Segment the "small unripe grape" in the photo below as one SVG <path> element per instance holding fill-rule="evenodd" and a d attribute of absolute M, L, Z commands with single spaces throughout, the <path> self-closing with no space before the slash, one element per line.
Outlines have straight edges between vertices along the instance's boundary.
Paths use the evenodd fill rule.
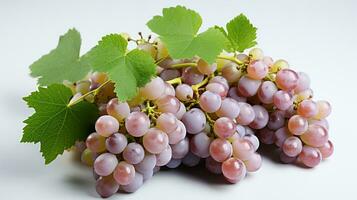
<path fill-rule="evenodd" d="M 277 72 L 281 70 L 282 69 L 290 68 L 289 67 L 289 65 L 287 61 L 280 59 L 276 61 L 275 61 L 271 67 L 270 70 L 272 72 Z"/>
<path fill-rule="evenodd" d="M 325 101 L 316 101 L 317 105 L 318 113 L 313 117 L 316 119 L 322 119 L 328 117 L 331 112 L 331 104 L 330 106 L 329 102 Z"/>
<path fill-rule="evenodd" d="M 264 55 L 263 51 L 259 48 L 254 48 L 249 51 L 249 56 L 250 56 L 252 60 L 258 60 L 263 58 L 264 56 Z"/>

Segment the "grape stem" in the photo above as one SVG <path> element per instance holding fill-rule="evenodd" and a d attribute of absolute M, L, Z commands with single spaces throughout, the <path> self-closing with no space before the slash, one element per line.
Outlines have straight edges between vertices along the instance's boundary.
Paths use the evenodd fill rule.
<path fill-rule="evenodd" d="M 217 59 L 219 59 L 228 60 L 233 62 L 239 65 L 243 65 L 244 63 L 243 62 L 239 60 L 234 57 L 222 55 L 218 56 Z"/>
<path fill-rule="evenodd" d="M 70 107 L 80 102 L 85 98 L 88 96 L 94 94 L 92 95 L 96 96 L 100 90 L 101 89 L 111 81 L 109 80 L 106 81 L 97 88 L 81 96 L 76 100 L 67 104 L 67 107 Z"/>
<path fill-rule="evenodd" d="M 182 82 L 182 81 L 181 77 L 177 77 L 179 78 L 170 79 L 172 80 L 166 81 L 166 82 L 172 85 L 177 84 L 181 84 Z"/>
<path fill-rule="evenodd" d="M 170 67 L 175 68 L 191 67 L 196 67 L 197 65 L 197 63 L 191 62 L 189 63 L 184 63 L 174 64 Z"/>

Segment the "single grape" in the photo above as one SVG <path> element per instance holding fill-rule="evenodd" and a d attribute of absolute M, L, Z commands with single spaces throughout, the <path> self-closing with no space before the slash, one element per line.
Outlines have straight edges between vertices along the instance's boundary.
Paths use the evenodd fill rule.
<path fill-rule="evenodd" d="M 303 134 L 300 137 L 303 142 L 308 145 L 314 147 L 322 147 L 327 141 L 328 143 L 328 132 L 324 127 L 314 124 L 310 125 L 309 124 L 307 131 Z"/>
<path fill-rule="evenodd" d="M 251 142 L 254 148 L 254 152 L 255 150 L 256 152 L 259 147 L 260 143 L 258 137 L 253 134 L 248 134 L 246 135 L 242 138 L 246 139 Z"/>
<path fill-rule="evenodd" d="M 221 101 L 222 101 L 220 96 L 219 95 L 209 91 L 205 91 L 200 97 L 199 102 L 200 107 L 206 112 L 211 113 L 215 112 L 219 109 L 221 105 Z"/>
<path fill-rule="evenodd" d="M 176 93 L 175 93 L 177 98 L 181 101 L 185 101 L 189 100 L 193 98 L 193 91 L 191 87 L 192 86 L 190 86 L 186 84 L 181 84 L 176 87 Z"/>
<path fill-rule="evenodd" d="M 192 167 L 197 166 L 199 163 L 201 159 L 199 159 L 201 158 L 197 156 L 190 152 L 189 151 L 183 159 L 182 158 L 182 162 L 185 166 Z"/>
<path fill-rule="evenodd" d="M 276 130 L 284 126 L 285 120 L 285 115 L 284 111 L 277 110 L 273 112 L 270 115 L 268 124 L 268 128 L 272 130 Z"/>
<path fill-rule="evenodd" d="M 217 63 L 209 64 L 205 61 L 203 59 L 199 59 L 199 61 L 197 63 L 197 68 L 200 73 L 207 75 L 209 75 L 215 72 L 217 68 L 217 64 L 215 64 Z"/>
<path fill-rule="evenodd" d="M 127 130 L 129 134 L 135 137 L 140 137 L 144 135 L 149 129 L 150 125 L 150 120 L 148 116 L 145 113 L 141 112 L 131 112 L 127 118 L 126 117 L 125 124 L 126 130 Z"/>
<path fill-rule="evenodd" d="M 152 170 L 147 170 L 149 171 L 140 172 L 143 176 L 143 180 L 144 182 L 148 180 L 153 177 L 154 173 L 154 171 Z M 158 169 L 160 168 L 159 166 Z"/>
<path fill-rule="evenodd" d="M 90 91 L 90 87 L 91 83 L 89 80 L 85 80 L 83 81 L 78 81 L 75 86 L 75 89 L 77 93 L 85 94 L 89 92 Z"/>
<path fill-rule="evenodd" d="M 109 101 L 106 108 L 108 114 L 114 117 L 119 121 L 121 121 L 126 118 L 129 114 L 130 112 L 130 108 L 128 104 L 129 103 L 123 102 L 119 102 L 117 98 L 114 98 Z"/>
<path fill-rule="evenodd" d="M 318 113 L 313 117 L 316 119 L 322 119 L 328 117 L 331 112 L 331 108 L 330 104 L 326 101 L 316 101 L 317 105 Z"/>
<path fill-rule="evenodd" d="M 105 141 L 106 140 L 105 137 L 102 136 L 95 132 L 88 136 L 86 140 L 86 144 L 87 148 L 91 150 L 93 152 L 99 153 L 104 151 L 106 150 Z"/>
<path fill-rule="evenodd" d="M 120 133 L 115 133 L 106 139 L 105 144 L 106 149 L 110 152 L 114 154 L 119 154 L 124 151 L 124 150 L 128 143 L 126 136 Z"/>
<path fill-rule="evenodd" d="M 272 72 L 277 72 L 281 70 L 282 69 L 290 68 L 289 67 L 289 65 L 287 61 L 281 59 L 276 61 L 275 61 L 271 67 L 270 70 Z"/>
<path fill-rule="evenodd" d="M 297 86 L 298 82 L 298 74 L 294 71 L 290 69 L 281 69 L 276 75 L 276 79 L 275 81 L 278 87 L 279 88 L 285 91 L 290 91 L 294 89 Z"/>
<path fill-rule="evenodd" d="M 254 172 L 258 171 L 261 167 L 262 163 L 262 159 L 261 157 L 258 153 L 254 153 L 248 160 L 244 161 L 244 163 L 248 172 Z"/>
<path fill-rule="evenodd" d="M 119 130 L 119 122 L 113 117 L 109 115 L 105 115 L 98 118 L 95 124 L 95 129 L 98 134 L 104 137 L 108 137 Z"/>
<path fill-rule="evenodd" d="M 186 108 L 184 104 L 181 102 L 180 103 L 179 111 L 176 113 L 175 114 L 176 118 L 179 120 L 181 120 L 183 116 L 186 112 Z"/>
<path fill-rule="evenodd" d="M 225 88 L 224 85 L 223 85 L 219 83 L 211 83 L 207 84 L 205 88 L 206 88 L 206 91 L 209 91 L 214 93 L 218 95 L 223 98 L 227 96 L 228 92 L 228 89 Z"/>
<path fill-rule="evenodd" d="M 186 134 L 186 128 L 184 124 L 180 121 L 177 121 L 177 126 L 175 130 L 173 132 L 169 133 L 168 132 L 169 144 L 176 144 L 185 138 Z"/>
<path fill-rule="evenodd" d="M 246 102 L 247 100 L 247 98 L 246 97 L 242 97 L 238 95 L 237 89 L 234 87 L 233 87 L 229 89 L 228 94 L 229 97 L 237 101 L 238 102 Z"/>
<path fill-rule="evenodd" d="M 236 126 L 233 120 L 229 118 L 225 117 L 221 117 L 216 120 L 214 124 L 214 131 L 217 136 L 221 138 L 227 138 L 232 137 L 236 130 Z"/>
<path fill-rule="evenodd" d="M 202 158 L 206 158 L 209 157 L 209 147 L 212 140 L 210 137 L 208 137 L 206 133 L 202 132 L 200 133 L 195 135 L 191 138 L 190 143 L 190 148 L 191 152 L 197 156 Z"/>
<path fill-rule="evenodd" d="M 304 134 L 305 130 L 306 132 L 308 128 L 308 121 L 303 117 L 299 115 L 295 115 L 291 117 L 288 122 L 288 128 L 291 133 L 295 135 L 300 135 Z"/>
<path fill-rule="evenodd" d="M 245 127 L 239 124 L 237 124 L 236 127 L 236 132 L 239 136 L 239 138 L 244 137 L 246 135 L 246 131 Z"/>
<path fill-rule="evenodd" d="M 302 102 L 304 100 L 311 99 L 313 97 L 313 93 L 312 89 L 309 89 L 305 90 L 296 94 L 295 94 L 294 98 L 295 102 Z"/>
<path fill-rule="evenodd" d="M 146 153 L 143 160 L 139 163 L 135 165 L 134 164 L 136 171 L 137 171 L 143 174 L 144 174 L 148 171 L 152 171 L 155 166 L 156 166 L 157 160 L 155 155 L 148 153 Z"/>
<path fill-rule="evenodd" d="M 234 157 L 238 158 L 244 161 L 244 160 L 248 160 L 253 154 L 255 152 L 253 144 L 248 140 L 244 138 L 240 138 L 242 139 L 235 140 L 232 145 L 233 149 L 233 153 Z"/>
<path fill-rule="evenodd" d="M 157 77 L 153 79 L 142 88 L 140 88 L 140 95 L 149 100 L 154 100 L 160 98 L 163 94 L 165 89 L 165 85 L 163 80 L 159 77 Z"/>
<path fill-rule="evenodd" d="M 310 80 L 309 76 L 305 73 L 303 72 L 299 72 L 298 75 L 298 79 L 296 87 L 294 88 L 294 92 L 297 93 L 304 91 L 310 88 Z"/>
<path fill-rule="evenodd" d="M 280 161 L 285 164 L 287 164 L 294 163 L 297 159 L 297 157 L 291 157 L 287 156 L 284 152 L 280 152 Z"/>
<path fill-rule="evenodd" d="M 100 155 L 96 158 L 96 159 L 93 166 L 96 173 L 97 174 L 101 176 L 107 176 L 111 174 L 115 169 L 118 163 L 118 160 L 114 154 L 108 153 L 104 153 Z"/>
<path fill-rule="evenodd" d="M 228 159 L 232 154 L 232 146 L 227 140 L 219 138 L 217 138 L 211 142 L 209 150 L 210 152 L 211 157 L 218 162 L 222 162 Z"/>
<path fill-rule="evenodd" d="M 155 59 L 157 54 L 157 50 L 155 46 L 151 43 L 143 42 L 145 43 L 141 43 L 137 45 L 137 47 L 138 49 L 148 53 L 150 56 L 151 54 L 151 57 Z"/>
<path fill-rule="evenodd" d="M 234 119 L 238 117 L 240 111 L 240 107 L 237 101 L 232 98 L 224 98 L 222 101 L 221 106 L 217 112 L 216 111 L 217 116 L 222 117 L 227 117 L 231 119 Z"/>
<path fill-rule="evenodd" d="M 323 159 L 325 159 L 329 157 L 333 154 L 334 148 L 333 144 L 330 140 L 327 142 L 322 146 L 318 148 L 320 151 Z"/>
<path fill-rule="evenodd" d="M 189 85 L 194 85 L 199 83 L 203 81 L 204 77 L 204 75 L 199 72 L 196 67 L 188 67 L 184 69 L 181 76 L 183 82 Z"/>
<path fill-rule="evenodd" d="M 262 61 L 268 66 L 269 70 L 274 63 L 273 59 L 272 58 L 268 56 L 264 56 L 262 60 Z"/>
<path fill-rule="evenodd" d="M 163 151 L 168 145 L 168 137 L 166 133 L 158 129 L 154 128 L 150 128 L 144 136 L 143 139 L 143 144 L 146 150 L 151 153 L 156 154 L 157 154 Z"/>
<path fill-rule="evenodd" d="M 111 196 L 117 192 L 119 188 L 119 184 L 114 180 L 112 176 L 107 176 L 105 177 L 101 177 L 96 180 L 96 190 L 99 195 L 103 198 L 107 198 Z"/>
<path fill-rule="evenodd" d="M 247 125 L 254 121 L 255 117 L 255 112 L 252 106 L 251 105 L 247 103 L 239 102 L 240 112 L 236 120 L 238 121 L 236 122 L 242 125 Z"/>
<path fill-rule="evenodd" d="M 274 95 L 278 90 L 275 84 L 271 81 L 264 81 L 261 85 L 258 91 L 257 95 L 260 101 L 265 104 L 269 104 L 273 103 L 273 97 Z"/>
<path fill-rule="evenodd" d="M 165 70 L 161 71 L 160 75 L 161 79 L 163 79 L 165 81 L 171 80 L 177 78 L 181 76 L 181 72 L 179 70 L 175 69 L 163 69 Z"/>
<path fill-rule="evenodd" d="M 163 151 L 158 154 L 156 154 L 156 166 L 164 166 L 169 163 L 172 157 L 172 149 L 170 145 L 167 145 L 167 146 Z"/>
<path fill-rule="evenodd" d="M 251 108 L 253 108 L 255 114 L 255 118 L 254 119 L 249 125 L 249 127 L 256 129 L 260 129 L 264 128 L 267 124 L 269 119 L 269 115 L 266 109 L 262 106 L 258 105 L 255 105 Z"/>
<path fill-rule="evenodd" d="M 228 82 L 224 77 L 220 76 L 216 76 L 209 80 L 209 83 L 218 83 L 222 84 L 225 88 L 227 90 L 229 89 L 229 85 Z"/>
<path fill-rule="evenodd" d="M 161 130 L 165 132 L 166 133 L 170 133 L 176 130 L 178 126 L 177 120 L 178 121 L 174 114 L 170 113 L 163 113 L 157 118 L 156 123 L 156 127 Z"/>
<path fill-rule="evenodd" d="M 227 179 L 232 180 L 236 180 L 237 182 L 245 177 L 246 173 L 246 168 L 244 163 L 240 160 L 236 158 L 229 158 L 229 159 L 223 162 L 222 165 L 222 170 L 223 174 Z"/>
<path fill-rule="evenodd" d="M 301 141 L 298 137 L 292 136 L 290 137 L 288 137 L 284 142 L 282 146 L 282 149 L 285 154 L 290 157 L 294 157 L 300 154 L 302 150 L 303 146 L 302 142 Z"/>
<path fill-rule="evenodd" d="M 166 96 L 163 96 L 156 101 L 156 105 L 158 106 L 158 111 L 164 113 L 166 113 L 165 112 L 174 114 L 178 112 L 180 108 L 180 101 L 174 96 L 168 95 L 164 95 Z"/>
<path fill-rule="evenodd" d="M 143 175 L 137 172 L 136 171 L 134 178 L 132 182 L 127 185 L 125 185 L 121 186 L 121 189 L 126 192 L 131 193 L 132 193 L 138 190 L 143 184 L 144 180 Z"/>
<path fill-rule="evenodd" d="M 171 161 L 165 166 L 171 169 L 173 169 L 179 167 L 181 165 L 182 161 L 181 159 L 171 159 Z"/>
<path fill-rule="evenodd" d="M 258 60 L 263 58 L 264 56 L 264 55 L 263 51 L 259 48 L 254 48 L 250 50 L 249 53 L 249 58 L 250 56 L 252 60 Z"/>
<path fill-rule="evenodd" d="M 238 87 L 237 87 L 239 94 L 240 94 L 245 97 L 249 97 L 254 96 L 257 92 L 261 84 L 261 80 L 258 80 L 252 79 L 246 76 L 242 76 L 244 77 L 241 77 L 238 83 Z"/>
<path fill-rule="evenodd" d="M 329 124 L 327 120 L 325 119 L 318 120 L 314 119 L 309 119 L 308 122 L 310 125 L 313 124 L 319 125 L 323 127 L 327 130 L 329 130 Z"/>
<path fill-rule="evenodd" d="M 134 166 L 124 161 L 121 161 L 117 166 L 114 171 L 113 176 L 116 181 L 119 185 L 127 185 L 131 183 L 134 180 L 135 176 L 135 170 Z"/>
<path fill-rule="evenodd" d="M 171 96 L 175 96 L 175 88 L 170 84 L 166 82 L 164 82 L 165 86 L 165 88 L 164 92 L 162 96 L 170 95 Z"/>
<path fill-rule="evenodd" d="M 81 155 L 81 162 L 88 166 L 93 166 L 95 160 L 97 156 L 97 153 L 93 152 L 88 148 L 84 150 Z"/>
<path fill-rule="evenodd" d="M 301 116 L 307 118 L 309 118 L 315 116 L 318 112 L 317 104 L 313 101 L 311 100 L 303 100 L 302 103 L 301 101 L 297 107 L 297 113 Z"/>
<path fill-rule="evenodd" d="M 141 162 L 144 158 L 145 154 L 143 147 L 139 144 L 134 142 L 131 143 L 130 142 L 124 150 L 122 155 L 125 161 L 130 164 L 137 164 Z"/>
<path fill-rule="evenodd" d="M 234 62 L 230 62 L 226 64 L 223 67 L 221 72 L 223 77 L 227 80 L 229 84 L 234 84 L 232 83 L 238 82 L 238 81 L 242 74 L 240 70 L 238 70 L 238 68 L 237 64 L 233 63 Z"/>
<path fill-rule="evenodd" d="M 275 133 L 274 131 L 269 129 L 270 128 L 264 128 L 260 130 L 258 135 L 260 140 L 263 144 L 274 144 L 275 142 Z"/>
<path fill-rule="evenodd" d="M 276 107 L 281 110 L 287 110 L 292 104 L 293 106 L 293 98 L 291 94 L 285 91 L 281 90 L 275 93 L 273 97 L 273 102 Z"/>
<path fill-rule="evenodd" d="M 178 144 L 171 145 L 172 151 L 172 158 L 176 159 L 180 159 L 184 158 L 189 151 L 189 140 L 186 136 L 186 138 L 177 143 Z"/>
<path fill-rule="evenodd" d="M 237 55 L 236 58 L 242 62 L 245 63 L 249 61 L 249 56 L 245 54 L 241 53 Z"/>
<path fill-rule="evenodd" d="M 264 78 L 268 73 L 268 67 L 264 62 L 263 60 L 254 60 L 248 65 L 247 69 L 247 73 L 249 77 L 253 79 L 260 80 Z"/>
<path fill-rule="evenodd" d="M 206 118 L 205 114 L 201 110 L 197 108 L 193 108 L 185 113 L 183 116 L 181 120 L 184 124 L 188 133 L 195 134 L 196 134 L 202 131 L 205 127 L 206 122 Z"/>
<path fill-rule="evenodd" d="M 108 80 L 108 77 L 106 73 L 100 72 L 95 72 L 89 77 L 91 78 L 89 78 L 92 83 L 95 83 L 102 84 Z"/>
<path fill-rule="evenodd" d="M 291 136 L 291 134 L 288 130 L 288 128 L 284 127 L 281 128 L 276 131 L 275 132 L 275 142 L 276 146 L 281 147 L 282 147 L 283 144 L 286 139 Z"/>
<path fill-rule="evenodd" d="M 301 162 L 306 166 L 312 168 L 316 166 L 321 162 L 322 158 L 322 156 L 320 152 L 317 148 L 315 148 L 308 146 L 304 146 L 301 153 L 300 153 L 299 157 L 298 157 Z"/>
<path fill-rule="evenodd" d="M 214 174 L 222 174 L 222 163 L 220 162 L 218 162 L 211 157 L 207 157 L 205 160 L 205 166 L 207 170 Z"/>

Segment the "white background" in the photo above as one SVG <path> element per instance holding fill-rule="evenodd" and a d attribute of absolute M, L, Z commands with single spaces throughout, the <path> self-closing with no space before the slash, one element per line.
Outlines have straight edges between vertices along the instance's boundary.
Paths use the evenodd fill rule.
<path fill-rule="evenodd" d="M 330 135 L 335 144 L 336 151 L 332 158 L 325 161 L 315 169 L 304 169 L 293 166 L 279 164 L 264 156 L 262 170 L 248 176 L 244 181 L 236 185 L 228 185 L 201 169 L 164 171 L 157 174 L 137 192 L 131 195 L 121 194 L 115 195 L 112 199 L 213 199 L 326 199 L 356 199 L 357 159 L 356 102 L 357 14 L 357 1 L 350 0 L 330 1 L 288 1 L 284 0 L 256 1 L 223 1 L 161 1 L 157 0 L 143 1 L 123 1 L 115 0 L 109 1 L 69 0 L 53 1 L 23 0 L 0 0 L 0 92 L 0 199 L 62 199 L 97 199 L 91 172 L 72 162 L 68 153 L 46 167 L 36 145 L 19 143 L 22 134 L 23 120 L 33 112 L 25 106 L 21 98 L 36 89 L 36 81 L 29 77 L 28 65 L 56 46 L 59 35 L 65 33 L 68 28 L 75 27 L 82 33 L 83 52 L 87 51 L 105 34 L 117 32 L 127 32 L 134 34 L 139 31 L 150 33 L 144 24 L 154 15 L 161 14 L 162 8 L 179 4 L 184 5 L 199 12 L 204 20 L 203 29 L 216 24 L 223 25 L 241 12 L 245 13 L 258 28 L 258 44 L 266 53 L 276 59 L 283 58 L 289 61 L 293 68 L 307 72 L 311 77 L 316 99 L 328 99 L 333 106 L 333 113 L 329 119 L 331 127 Z"/>

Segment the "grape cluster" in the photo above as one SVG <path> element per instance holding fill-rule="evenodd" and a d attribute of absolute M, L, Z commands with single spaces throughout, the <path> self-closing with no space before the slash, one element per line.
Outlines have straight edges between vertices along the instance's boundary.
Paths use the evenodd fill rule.
<path fill-rule="evenodd" d="M 264 56 L 262 50 L 255 48 L 247 54 L 238 54 L 232 59 L 217 59 L 216 63 L 210 64 L 199 58 L 177 60 L 170 58 L 165 47 L 159 41 L 154 44 L 148 43 L 140 44 L 139 48 L 150 53 L 158 61 L 157 76 L 139 90 L 138 96 L 127 102 L 122 102 L 117 99 L 113 91 L 113 85 L 109 83 L 95 96 L 86 96 L 87 100 L 97 103 L 101 115 L 95 123 L 95 132 L 89 135 L 81 149 L 81 161 L 89 166 L 93 166 L 93 172 L 96 179 L 96 190 L 101 197 L 108 197 L 120 190 L 127 192 L 134 192 L 147 180 L 162 167 L 176 168 L 182 164 L 191 167 L 203 163 L 210 172 L 222 175 L 228 182 L 236 183 L 243 179 L 247 173 L 256 171 L 261 167 L 262 158 L 257 152 L 260 142 L 266 144 L 275 144 L 279 149 L 281 161 L 285 163 L 297 162 L 309 167 L 314 167 L 333 153 L 333 146 L 328 137 L 328 123 L 326 118 L 331 112 L 330 104 L 326 101 L 313 101 L 309 78 L 306 73 L 293 71 L 285 60 L 273 61 L 271 57 Z M 95 72 L 86 80 L 78 82 L 72 87 L 74 93 L 73 100 L 107 82 L 107 74 Z"/>

